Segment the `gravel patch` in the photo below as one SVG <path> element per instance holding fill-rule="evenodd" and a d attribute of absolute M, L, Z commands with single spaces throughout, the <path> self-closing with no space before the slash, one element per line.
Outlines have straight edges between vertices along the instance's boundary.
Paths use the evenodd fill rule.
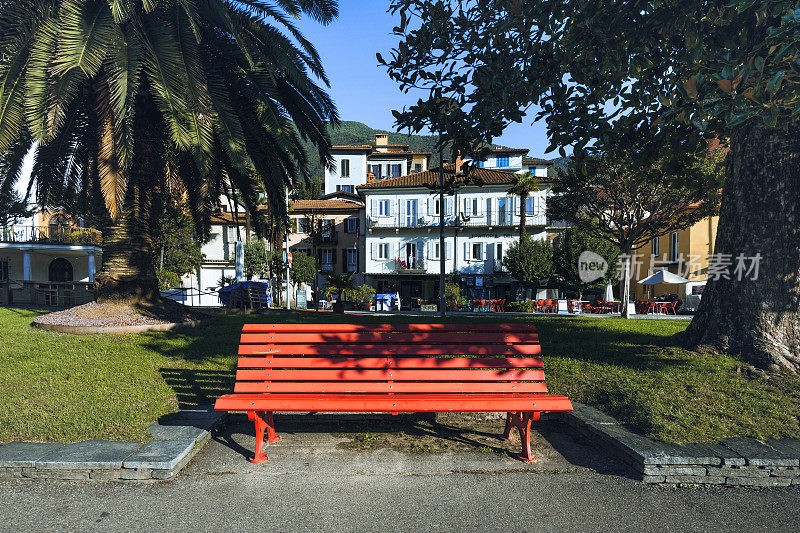
<path fill-rule="evenodd" d="M 200 320 L 208 316 L 193 311 L 179 304 L 165 306 L 154 311 L 146 311 L 131 304 L 106 302 L 102 303 L 91 302 L 76 307 L 43 315 L 35 319 L 34 323 L 46 325 L 100 327 L 141 326 L 166 324 L 196 320 Z"/>

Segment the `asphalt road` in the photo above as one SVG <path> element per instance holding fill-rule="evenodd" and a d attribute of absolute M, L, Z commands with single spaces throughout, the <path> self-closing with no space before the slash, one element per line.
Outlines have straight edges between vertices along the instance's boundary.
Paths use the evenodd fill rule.
<path fill-rule="evenodd" d="M 661 531 L 797 531 L 800 520 L 800 489 L 682 488 L 648 486 L 634 479 L 631 472 L 588 444 L 575 442 L 557 428 L 547 427 L 535 441 L 540 463 L 529 466 L 503 454 L 456 449 L 441 453 L 412 453 L 390 449 L 347 449 L 348 436 L 284 430 L 282 443 L 269 446 L 270 461 L 262 465 L 250 465 L 242 456 L 253 442 L 246 427 L 232 426 L 216 438 L 175 481 L 138 484 L 21 480 L 0 482 L 0 531 L 109 531 L 216 531 L 220 530 L 297 531 Z"/>

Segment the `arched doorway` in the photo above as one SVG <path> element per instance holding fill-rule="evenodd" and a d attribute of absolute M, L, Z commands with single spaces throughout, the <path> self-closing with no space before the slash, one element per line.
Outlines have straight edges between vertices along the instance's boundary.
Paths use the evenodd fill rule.
<path fill-rule="evenodd" d="M 63 258 L 56 258 L 49 264 L 49 281 L 54 282 L 73 282 L 73 268 L 70 262 Z"/>

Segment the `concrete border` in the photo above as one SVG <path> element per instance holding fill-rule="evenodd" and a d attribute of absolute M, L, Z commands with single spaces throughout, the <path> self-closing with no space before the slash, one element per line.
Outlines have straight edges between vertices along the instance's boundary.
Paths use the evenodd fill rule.
<path fill-rule="evenodd" d="M 77 334 L 109 334 L 116 335 L 147 332 L 152 331 L 166 331 L 178 328 L 187 327 L 197 327 L 207 325 L 213 323 L 215 319 L 212 317 L 204 319 L 171 323 L 125 326 L 85 326 L 45 324 L 33 321 L 32 325 L 37 328 L 64 333 Z"/>
<path fill-rule="evenodd" d="M 97 440 L 63 444 L 57 443 L 14 442 L 0 445 L 0 479 L 24 478 L 111 481 L 130 481 L 163 480 L 173 478 L 210 439 L 212 430 L 224 421 L 228 415 L 206 409 L 187 410 L 162 417 L 161 421 L 147 427 L 154 438 L 146 443 Z"/>
<path fill-rule="evenodd" d="M 558 415 L 562 420 L 579 433 L 611 450 L 640 474 L 644 483 L 663 484 L 702 484 L 771 487 L 783 487 L 791 485 L 800 485 L 800 441 L 789 439 L 762 441 L 746 438 L 723 439 L 719 444 L 702 443 L 679 446 L 656 441 L 630 431 L 614 418 L 592 407 L 573 402 L 574 411 Z"/>

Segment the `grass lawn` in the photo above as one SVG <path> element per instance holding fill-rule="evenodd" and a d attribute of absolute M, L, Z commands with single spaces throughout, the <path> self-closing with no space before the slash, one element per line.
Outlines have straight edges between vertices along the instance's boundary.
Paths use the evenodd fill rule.
<path fill-rule="evenodd" d="M 204 328 L 119 336 L 77 336 L 43 331 L 29 327 L 36 311 L 0 308 L 0 442 L 15 440 L 72 441 L 93 438 L 147 440 L 147 424 L 187 403 L 208 402 L 232 389 L 238 337 L 243 322 L 274 322 L 275 316 L 220 315 L 216 323 Z M 537 324 L 544 353 L 547 381 L 551 391 L 568 395 L 571 399 L 596 406 L 650 437 L 670 442 L 714 441 L 731 436 L 800 438 L 800 378 L 763 379 L 736 371 L 741 364 L 733 357 L 696 354 L 667 346 L 668 337 L 686 326 L 688 322 L 663 320 L 628 320 L 600 318 L 529 318 L 522 319 Z M 330 314 L 296 313 L 280 319 L 295 321 L 337 321 L 384 322 L 390 319 L 404 322 L 437 321 L 419 317 L 343 317 Z M 482 318 L 458 317 L 460 321 L 487 321 Z M 512 317 L 501 317 L 496 321 L 510 321 Z"/>

